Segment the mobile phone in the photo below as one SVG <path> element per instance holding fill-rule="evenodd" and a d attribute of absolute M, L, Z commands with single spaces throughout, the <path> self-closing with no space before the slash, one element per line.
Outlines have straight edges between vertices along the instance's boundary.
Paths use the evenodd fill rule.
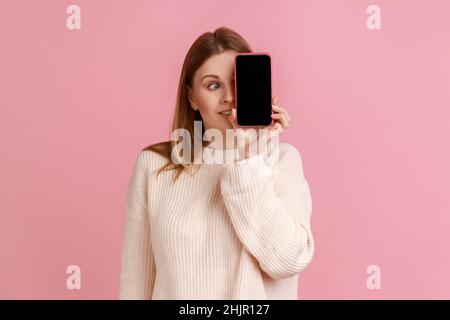
<path fill-rule="evenodd" d="M 272 122 L 272 88 L 271 77 L 272 73 L 271 66 L 271 56 L 266 52 L 239 53 L 235 57 L 235 93 L 236 115 L 236 121 L 239 126 L 269 126 Z"/>

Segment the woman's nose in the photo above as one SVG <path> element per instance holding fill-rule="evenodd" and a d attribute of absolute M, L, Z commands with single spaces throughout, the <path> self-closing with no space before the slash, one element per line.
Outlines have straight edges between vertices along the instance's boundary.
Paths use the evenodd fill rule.
<path fill-rule="evenodd" d="M 234 91 L 230 89 L 226 91 L 226 94 L 224 98 L 224 102 L 234 102 Z"/>

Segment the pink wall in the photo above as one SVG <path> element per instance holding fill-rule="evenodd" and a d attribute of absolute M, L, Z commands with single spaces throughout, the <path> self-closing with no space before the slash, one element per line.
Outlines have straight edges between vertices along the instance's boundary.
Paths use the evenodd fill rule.
<path fill-rule="evenodd" d="M 450 298 L 450 154 L 448 146 L 450 107 L 450 2 L 445 0 L 423 1 L 323 1 L 239 1 L 61 1 L 35 1 L 1 0 L 0 5 L 0 135 L 2 150 L 0 162 L 0 258 L 0 298 L 116 299 L 118 292 L 119 259 L 122 242 L 125 193 L 134 160 L 140 148 L 168 137 L 181 65 L 188 48 L 198 35 L 224 25 L 236 30 L 247 39 L 255 51 L 269 51 L 273 54 L 274 92 L 280 105 L 287 108 L 294 122 L 280 140 L 292 143 L 301 151 L 313 198 L 313 230 L 316 240 L 316 253 L 313 261 L 300 277 L 300 299 Z M 66 289 L 66 267 L 72 264 L 80 265 L 82 273 L 82 290 Z M 66 29 L 67 8 L 72 3 L 81 7 L 81 30 Z M 381 30 L 368 30 L 366 8 L 372 3 L 381 7 Z M 366 268 L 377 264 L 381 269 L 381 289 L 368 290 Z"/>

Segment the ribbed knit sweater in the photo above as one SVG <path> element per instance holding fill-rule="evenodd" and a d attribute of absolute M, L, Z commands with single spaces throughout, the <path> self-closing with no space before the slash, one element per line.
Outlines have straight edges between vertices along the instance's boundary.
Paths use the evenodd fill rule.
<path fill-rule="evenodd" d="M 293 145 L 283 142 L 278 145 L 278 161 L 270 161 L 262 154 L 238 161 L 222 164 L 202 164 L 194 175 L 182 174 L 176 182 L 171 181 L 174 170 L 161 172 L 157 179 L 156 171 L 168 161 L 164 157 L 150 150 L 141 151 L 137 156 L 128 186 L 125 215 L 125 224 L 121 262 L 119 299 L 297 299 L 299 274 L 310 262 L 314 253 L 314 242 L 311 230 L 312 201 L 309 187 L 304 175 L 301 155 Z"/>

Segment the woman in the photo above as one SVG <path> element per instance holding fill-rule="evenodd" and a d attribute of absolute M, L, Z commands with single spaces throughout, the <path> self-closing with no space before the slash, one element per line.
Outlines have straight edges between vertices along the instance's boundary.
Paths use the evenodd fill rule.
<path fill-rule="evenodd" d="M 124 240 L 121 260 L 120 299 L 297 299 L 298 274 L 310 263 L 314 252 L 314 242 L 310 225 L 312 202 L 309 187 L 303 173 L 301 156 L 295 147 L 287 143 L 280 143 L 277 163 L 259 153 L 250 157 L 248 152 L 233 161 L 221 164 L 174 162 L 173 151 L 177 141 L 168 141 L 149 146 L 141 151 L 136 160 L 128 188 Z M 219 130 L 226 137 L 225 131 L 238 129 L 234 104 L 234 56 L 242 52 L 252 52 L 247 42 L 234 31 L 222 26 L 213 32 L 204 33 L 194 43 L 187 54 L 182 69 L 172 130 L 183 128 L 191 135 L 185 135 L 194 146 L 194 120 L 202 120 L 202 137 L 209 128 Z M 273 105 L 273 121 L 268 129 L 279 134 L 289 127 L 290 117 L 285 109 Z M 203 141 L 204 150 L 225 151 L 236 149 L 221 148 Z M 262 136 L 246 141 L 245 150 Z M 222 111 L 232 109 L 229 115 Z M 190 153 L 191 161 L 195 153 Z"/>

